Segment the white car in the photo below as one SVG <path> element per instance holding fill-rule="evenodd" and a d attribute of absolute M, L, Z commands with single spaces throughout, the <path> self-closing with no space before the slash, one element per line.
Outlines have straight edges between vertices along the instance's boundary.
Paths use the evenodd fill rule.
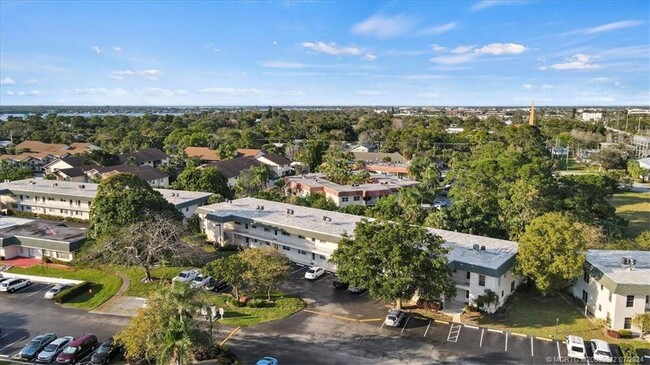
<path fill-rule="evenodd" d="M 12 293 L 25 287 L 31 286 L 31 282 L 28 280 L 20 278 L 14 278 L 2 282 L 1 284 L 0 282 L 0 292 L 7 292 Z"/>
<path fill-rule="evenodd" d="M 69 288 L 69 285 L 63 284 L 58 284 L 53 287 L 44 294 L 44 299 L 54 299 L 55 295 L 68 288 Z"/>
<path fill-rule="evenodd" d="M 447 207 L 447 204 L 444 202 L 434 202 L 434 203 L 433 207 L 437 210 L 440 210 Z"/>
<path fill-rule="evenodd" d="M 602 340 L 596 339 L 591 339 L 591 346 L 594 360 L 601 362 L 611 363 L 613 360 L 612 354 L 608 343 Z"/>
<path fill-rule="evenodd" d="M 175 281 L 182 282 L 190 282 L 200 274 L 199 269 L 192 269 L 190 270 L 185 270 L 180 272 L 178 276 L 175 277 L 171 280 Z"/>
<path fill-rule="evenodd" d="M 404 318 L 405 316 L 405 312 L 395 309 L 391 309 L 388 313 L 384 321 L 384 325 L 392 327 L 398 327 Z"/>
<path fill-rule="evenodd" d="M 310 280 L 314 280 L 325 274 L 325 269 L 321 267 L 310 267 L 305 274 L 305 278 Z"/>
<path fill-rule="evenodd" d="M 191 281 L 191 286 L 195 288 L 202 288 L 206 285 L 211 282 L 213 278 L 210 276 L 206 276 L 198 275 Z"/>
<path fill-rule="evenodd" d="M 575 335 L 571 335 L 566 337 L 567 356 L 571 358 L 580 359 L 586 359 L 586 351 L 583 338 Z"/>

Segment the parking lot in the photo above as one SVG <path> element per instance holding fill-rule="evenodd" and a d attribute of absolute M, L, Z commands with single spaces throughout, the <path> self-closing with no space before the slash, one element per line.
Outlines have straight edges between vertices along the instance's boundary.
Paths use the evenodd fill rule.
<path fill-rule="evenodd" d="M 331 281 L 338 279 L 332 274 L 326 274 L 315 280 L 304 279 L 305 267 L 296 266 L 289 277 L 280 287 L 284 292 L 301 296 L 309 303 L 308 309 L 281 321 L 243 329 L 227 344 L 241 357 L 244 363 L 253 363 L 262 356 L 274 356 L 283 364 L 295 364 L 402 363 L 424 364 L 429 363 L 473 364 L 540 364 L 578 362 L 566 357 L 566 345 L 561 341 L 544 339 L 490 329 L 432 320 L 421 316 L 408 314 L 398 327 L 385 326 L 383 320 L 390 305 L 371 299 L 367 293 L 357 294 L 335 289 Z M 612 345 L 613 356 L 620 356 L 619 349 Z M 584 364 L 594 364 L 594 362 L 585 360 Z M 588 356 L 592 355 L 588 348 Z"/>
<path fill-rule="evenodd" d="M 83 310 L 58 306 L 53 300 L 44 299 L 42 295 L 54 285 L 39 283 L 35 283 L 12 294 L 0 292 L 0 358 L 10 358 L 17 354 L 30 339 L 40 334 L 52 332 L 61 337 L 70 335 L 76 337 L 84 333 L 91 333 L 97 336 L 99 341 L 101 342 L 111 337 L 127 324 L 128 318 L 93 314 Z"/>

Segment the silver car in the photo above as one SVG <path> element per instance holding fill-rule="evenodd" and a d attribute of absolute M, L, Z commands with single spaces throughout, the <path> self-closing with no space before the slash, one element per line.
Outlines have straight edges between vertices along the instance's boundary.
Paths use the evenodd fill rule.
<path fill-rule="evenodd" d="M 55 296 L 62 291 L 70 287 L 69 285 L 63 284 L 58 284 L 53 287 L 44 294 L 44 298 L 47 299 L 54 299 Z"/>
<path fill-rule="evenodd" d="M 384 323 L 386 326 L 397 327 L 398 327 L 404 318 L 405 316 L 405 312 L 395 309 L 391 309 L 385 319 Z"/>
<path fill-rule="evenodd" d="M 36 359 L 37 362 L 49 363 L 53 362 L 60 353 L 66 346 L 70 341 L 75 339 L 71 336 L 66 336 L 61 338 L 58 338 L 46 346 L 38 355 Z"/>
<path fill-rule="evenodd" d="M 12 293 L 25 287 L 31 286 L 31 282 L 28 280 L 20 278 L 14 278 L 2 282 L 1 284 L 0 282 L 0 292 L 7 292 Z"/>

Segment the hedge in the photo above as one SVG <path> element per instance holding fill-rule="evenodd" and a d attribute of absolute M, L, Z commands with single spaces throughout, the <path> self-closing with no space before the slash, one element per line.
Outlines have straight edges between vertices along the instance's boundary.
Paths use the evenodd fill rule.
<path fill-rule="evenodd" d="M 47 220 L 60 221 L 82 223 L 88 223 L 87 219 L 76 218 L 72 217 L 64 217 L 53 215 L 23 211 L 17 211 L 9 210 L 7 215 L 11 215 L 26 218 L 38 218 Z"/>
<path fill-rule="evenodd" d="M 90 288 L 91 283 L 85 281 L 75 285 L 56 294 L 54 298 L 55 302 L 61 304 L 66 302 L 71 299 L 76 297 Z"/>
<path fill-rule="evenodd" d="M 618 346 L 620 347 L 623 359 L 622 362 L 623 365 L 636 365 L 640 363 L 640 359 L 634 346 L 626 343 L 622 343 Z"/>
<path fill-rule="evenodd" d="M 632 330 L 622 329 L 618 331 L 620 335 L 620 338 L 626 339 L 627 338 L 632 338 Z"/>

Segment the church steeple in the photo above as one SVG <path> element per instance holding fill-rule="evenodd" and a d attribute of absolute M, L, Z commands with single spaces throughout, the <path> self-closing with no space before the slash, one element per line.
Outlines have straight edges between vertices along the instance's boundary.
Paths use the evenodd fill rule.
<path fill-rule="evenodd" d="M 528 124 L 532 126 L 533 125 L 535 125 L 534 122 L 535 107 L 534 103 L 534 99 L 533 98 L 530 111 L 530 115 L 529 119 Z"/>

